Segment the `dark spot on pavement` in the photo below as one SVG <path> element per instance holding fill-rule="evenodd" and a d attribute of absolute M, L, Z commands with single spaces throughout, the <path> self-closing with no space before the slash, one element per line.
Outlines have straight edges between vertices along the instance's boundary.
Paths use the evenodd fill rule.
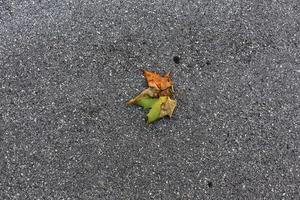
<path fill-rule="evenodd" d="M 213 187 L 213 183 L 210 181 L 208 181 L 207 184 L 209 188 Z"/>
<path fill-rule="evenodd" d="M 174 55 L 173 60 L 176 64 L 179 64 L 180 62 L 180 57 L 176 56 L 175 57 Z"/>

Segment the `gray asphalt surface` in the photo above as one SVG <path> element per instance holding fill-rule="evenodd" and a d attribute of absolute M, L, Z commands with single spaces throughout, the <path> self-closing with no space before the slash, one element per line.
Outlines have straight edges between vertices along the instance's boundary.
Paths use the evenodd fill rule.
<path fill-rule="evenodd" d="M 0 180 L 0 199 L 85 199 L 139 199 L 300 199 L 300 105 L 300 4 L 299 0 L 241 1 L 230 0 L 216 1 L 151 1 L 147 0 L 105 1 L 44 1 L 0 0 Z M 123 103 L 147 86 L 140 69 L 154 70 L 162 73 L 172 71 L 178 105 L 172 120 L 164 119 L 148 127 L 145 122 L 146 111 L 134 106 L 126 107 Z"/>

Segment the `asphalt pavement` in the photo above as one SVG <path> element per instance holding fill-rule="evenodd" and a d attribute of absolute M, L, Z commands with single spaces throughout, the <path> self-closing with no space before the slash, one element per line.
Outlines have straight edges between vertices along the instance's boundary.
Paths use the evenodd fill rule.
<path fill-rule="evenodd" d="M 241 1 L 235 0 L 212 1 L 206 0 L 195 1 L 191 0 L 165 1 L 161 0 L 48 0 L 0 0 L 0 200 L 67 199 L 136 200 L 149 199 L 176 200 L 189 199 L 300 199 L 300 0 Z M 147 86 L 142 74 L 142 68 L 162 73 L 171 71 L 177 103 L 172 119 L 163 119 L 149 126 L 145 124 L 146 111 L 136 106 L 125 107 L 125 102 Z"/>

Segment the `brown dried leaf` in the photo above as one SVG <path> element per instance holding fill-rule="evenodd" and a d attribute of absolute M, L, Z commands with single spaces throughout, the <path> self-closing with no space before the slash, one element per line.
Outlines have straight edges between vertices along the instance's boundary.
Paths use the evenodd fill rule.
<path fill-rule="evenodd" d="M 160 113 L 159 117 L 161 118 L 165 116 L 169 116 L 171 118 L 173 112 L 175 108 L 177 103 L 176 100 L 173 100 L 169 97 L 167 97 L 167 99 L 164 104 L 162 104 Z"/>
<path fill-rule="evenodd" d="M 149 87 L 152 87 L 158 90 L 166 90 L 167 88 L 171 88 L 173 84 L 172 79 L 171 81 L 170 73 L 168 73 L 163 76 L 155 72 L 147 71 L 149 70 L 144 70 L 144 76 L 146 79 Z"/>

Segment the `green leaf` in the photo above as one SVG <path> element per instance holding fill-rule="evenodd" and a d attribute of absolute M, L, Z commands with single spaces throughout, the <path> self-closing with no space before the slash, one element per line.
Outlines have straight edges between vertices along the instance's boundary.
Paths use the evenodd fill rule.
<path fill-rule="evenodd" d="M 158 98 L 153 98 L 146 96 L 145 97 L 138 99 L 136 103 L 141 106 L 145 109 L 147 109 L 151 108 L 156 101 L 158 101 Z"/>
<path fill-rule="evenodd" d="M 148 88 L 142 91 L 142 92 L 132 99 L 130 99 L 127 103 L 127 105 L 130 105 L 137 104 L 138 101 L 145 98 L 151 98 L 151 97 L 153 98 L 158 96 L 158 92 L 160 91 L 158 91 L 154 88 Z"/>
<path fill-rule="evenodd" d="M 160 118 L 161 107 L 163 103 L 164 104 L 167 100 L 167 97 L 166 96 L 162 96 L 156 101 L 155 101 L 150 110 L 148 114 L 147 115 L 148 119 L 147 122 L 148 124 L 153 122 Z"/>

